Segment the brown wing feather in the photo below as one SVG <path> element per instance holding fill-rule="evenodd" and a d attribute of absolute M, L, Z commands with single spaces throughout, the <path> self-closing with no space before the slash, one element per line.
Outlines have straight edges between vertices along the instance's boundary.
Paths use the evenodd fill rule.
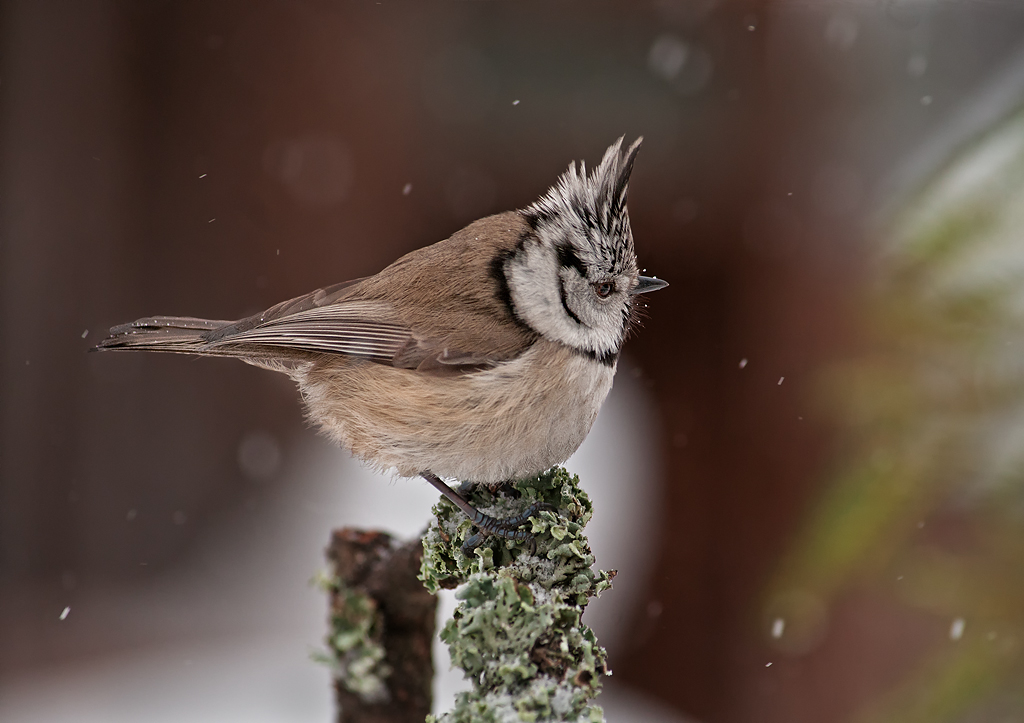
<path fill-rule="evenodd" d="M 374 276 L 321 290 L 278 305 L 265 312 L 210 335 L 211 347 L 255 344 L 320 352 L 351 354 L 398 367 L 438 374 L 462 373 L 514 358 L 535 343 L 537 334 L 517 321 L 503 297 L 502 280 L 495 276 L 494 259 L 514 250 L 530 229 L 518 213 L 510 212 L 481 219 L 443 241 L 407 254 Z"/>
<path fill-rule="evenodd" d="M 512 252 L 531 230 L 518 212 L 507 212 L 476 221 L 447 239 L 404 256 L 382 271 L 351 289 L 346 298 L 374 299 L 388 303 L 394 310 L 397 318 L 412 331 L 412 339 L 396 359 L 396 365 L 412 368 L 434 359 L 428 364 L 480 366 L 514 358 L 536 342 L 537 334 L 517 320 L 511 311 L 495 261 Z"/>
<path fill-rule="evenodd" d="M 104 349 L 144 349 L 265 359 L 306 358 L 307 354 L 344 354 L 407 369 L 446 374 L 483 368 L 519 355 L 536 341 L 537 334 L 517 321 L 503 295 L 502 281 L 493 261 L 512 251 L 530 229 L 518 213 L 510 212 L 481 219 L 443 241 L 405 255 L 375 276 L 336 284 L 278 304 L 262 313 L 233 322 L 174 317 L 150 317 L 111 329 L 112 336 L 98 345 Z"/>
<path fill-rule="evenodd" d="M 252 325 L 244 322 L 235 325 L 233 332 L 226 335 L 219 329 L 207 340 L 206 349 L 213 350 L 242 346 L 247 347 L 292 349 L 310 352 L 343 354 L 361 357 L 389 364 L 411 337 L 410 329 L 398 321 L 388 305 L 378 302 L 356 300 L 306 308 L 283 316 L 278 314 L 268 318 L 255 317 L 258 321 Z"/>

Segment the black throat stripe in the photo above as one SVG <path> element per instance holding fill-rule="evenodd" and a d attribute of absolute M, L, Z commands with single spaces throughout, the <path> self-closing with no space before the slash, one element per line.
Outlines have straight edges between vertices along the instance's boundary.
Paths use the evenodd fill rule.
<path fill-rule="evenodd" d="M 567 292 L 566 292 L 564 280 L 559 275 L 559 291 L 561 304 L 567 315 L 577 323 L 582 326 L 585 326 L 580 319 L 569 307 L 567 303 Z"/>
<path fill-rule="evenodd" d="M 608 352 L 600 353 L 590 350 L 582 349 L 575 347 L 569 347 L 575 354 L 600 363 L 609 367 L 614 367 L 617 362 L 619 351 L 617 350 Z"/>

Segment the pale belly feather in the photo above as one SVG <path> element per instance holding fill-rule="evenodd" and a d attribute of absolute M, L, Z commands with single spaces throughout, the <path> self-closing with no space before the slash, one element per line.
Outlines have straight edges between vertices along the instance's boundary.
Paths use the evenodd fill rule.
<path fill-rule="evenodd" d="M 402 476 L 413 476 L 428 470 L 438 475 L 465 481 L 493 483 L 534 474 L 565 461 L 582 443 L 611 387 L 615 368 L 574 353 L 561 345 L 541 340 L 519 357 L 488 370 L 451 377 L 434 376 L 373 363 L 341 359 L 310 369 L 294 371 L 311 417 L 328 435 L 376 469 L 394 468 Z"/>

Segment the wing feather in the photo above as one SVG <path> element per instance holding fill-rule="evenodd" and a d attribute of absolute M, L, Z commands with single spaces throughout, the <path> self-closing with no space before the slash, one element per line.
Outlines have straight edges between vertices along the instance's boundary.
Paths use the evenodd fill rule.
<path fill-rule="evenodd" d="M 309 362 L 316 354 L 346 355 L 429 374 L 463 374 L 516 358 L 537 341 L 538 334 L 518 320 L 510 307 L 502 263 L 532 232 L 520 214 L 509 212 L 477 221 L 446 240 L 407 254 L 374 276 L 328 286 L 278 304 L 261 313 L 235 321 L 212 321 L 182 317 L 149 317 L 110 330 L 112 335 L 97 348 L 146 350 L 239 357 L 251 363 L 278 370 Z M 437 284 L 437 274 L 445 274 L 446 283 Z"/>
<path fill-rule="evenodd" d="M 283 316 L 253 320 L 254 325 L 214 339 L 206 345 L 210 349 L 240 345 L 285 348 L 312 352 L 346 354 L 389 363 L 412 336 L 410 329 L 396 320 L 392 309 L 384 303 L 353 300 L 310 308 Z"/>

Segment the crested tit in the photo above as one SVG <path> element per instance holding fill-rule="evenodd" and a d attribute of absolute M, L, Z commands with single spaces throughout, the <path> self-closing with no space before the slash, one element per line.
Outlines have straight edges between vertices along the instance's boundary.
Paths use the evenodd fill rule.
<path fill-rule="evenodd" d="M 583 443 L 610 389 L 620 349 L 636 317 L 636 295 L 666 287 L 665 281 L 639 275 L 626 205 L 628 179 L 642 139 L 623 150 L 621 137 L 591 172 L 572 163 L 553 188 L 527 208 L 482 218 L 442 241 L 407 254 L 374 276 L 322 288 L 236 322 L 158 315 L 113 328 L 97 350 L 143 350 L 230 357 L 289 375 L 297 383 L 309 417 L 331 438 L 377 469 L 393 468 L 402 476 L 421 475 L 469 515 L 482 534 L 529 540 L 529 534 L 517 529 L 538 507 L 516 518 L 496 519 L 480 513 L 439 477 L 492 485 L 538 473 L 563 462 Z"/>

